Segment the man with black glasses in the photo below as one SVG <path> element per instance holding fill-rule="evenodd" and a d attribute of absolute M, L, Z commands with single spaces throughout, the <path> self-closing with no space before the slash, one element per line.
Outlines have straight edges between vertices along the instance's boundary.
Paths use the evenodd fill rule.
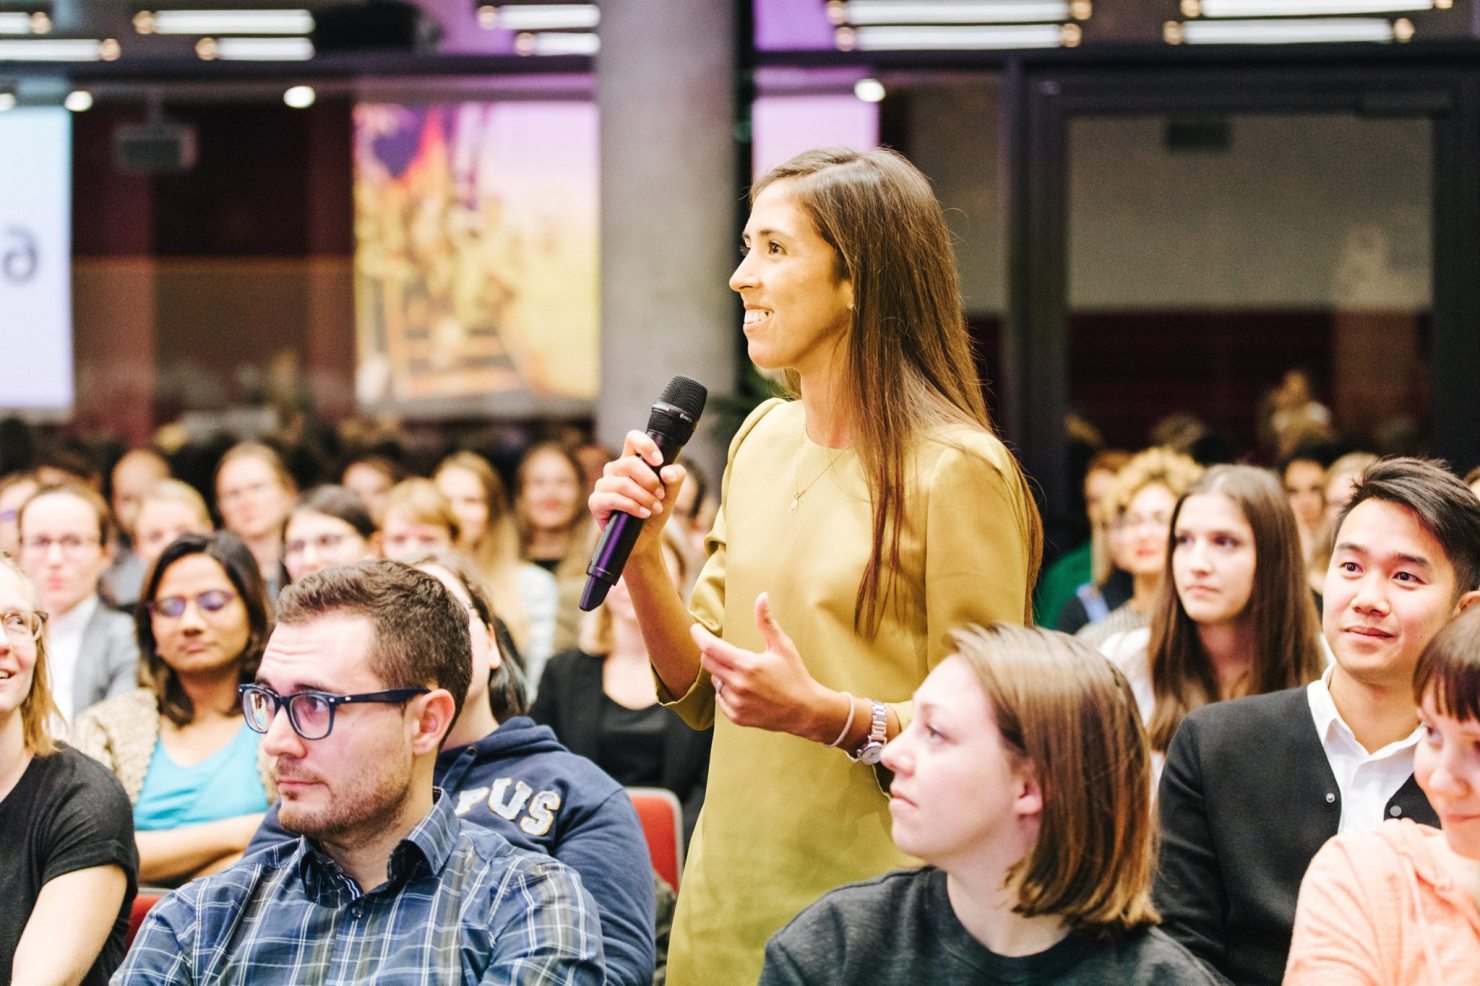
<path fill-rule="evenodd" d="M 278 621 L 253 684 L 240 689 L 247 723 L 261 733 L 281 799 L 280 821 L 300 838 L 253 854 L 234 867 L 176 890 L 152 911 L 115 983 L 355 982 L 601 984 L 604 978 L 597 909 L 573 872 L 551 858 L 518 850 L 491 830 L 460 824 L 451 799 L 432 787 L 436 755 L 467 694 L 471 662 L 467 615 L 437 579 L 396 563 L 378 561 L 324 570 L 286 588 L 278 601 Z"/>

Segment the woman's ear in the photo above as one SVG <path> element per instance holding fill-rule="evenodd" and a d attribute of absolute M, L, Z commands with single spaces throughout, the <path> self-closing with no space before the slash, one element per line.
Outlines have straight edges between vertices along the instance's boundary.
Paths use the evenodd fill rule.
<path fill-rule="evenodd" d="M 1024 760 L 1021 765 L 1014 770 L 1013 782 L 1014 786 L 1014 810 L 1021 819 L 1035 818 L 1041 815 L 1043 807 L 1043 794 L 1035 769 L 1031 762 Z"/>

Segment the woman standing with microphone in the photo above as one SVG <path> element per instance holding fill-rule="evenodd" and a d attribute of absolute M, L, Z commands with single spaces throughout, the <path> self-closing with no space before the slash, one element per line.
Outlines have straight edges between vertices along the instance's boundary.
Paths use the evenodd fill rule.
<path fill-rule="evenodd" d="M 589 500 L 600 527 L 618 510 L 648 519 L 623 572 L 659 683 L 659 699 L 697 729 L 715 725 L 710 780 L 685 873 L 669 956 L 672 983 L 754 983 L 767 937 L 830 888 L 908 863 L 890 841 L 888 799 L 874 771 L 883 745 L 911 720 L 909 696 L 947 652 L 947 630 L 967 622 L 1026 621 L 1041 551 L 1041 524 L 1025 479 L 1012 455 L 994 435 L 973 366 L 948 230 L 925 177 L 893 151 L 809 151 L 767 173 L 753 186 L 742 260 L 729 282 L 744 300 L 748 354 L 762 370 L 783 370 L 792 399 L 767 401 L 750 415 L 731 445 L 707 561 L 686 610 L 663 562 L 659 532 L 684 475 L 677 465 L 651 471 L 662 459 L 649 436 L 633 431 Z"/>

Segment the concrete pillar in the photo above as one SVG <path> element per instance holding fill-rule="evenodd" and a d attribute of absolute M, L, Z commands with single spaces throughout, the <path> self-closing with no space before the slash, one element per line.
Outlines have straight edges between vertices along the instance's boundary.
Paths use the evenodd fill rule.
<path fill-rule="evenodd" d="M 733 0 L 624 0 L 603 5 L 595 83 L 600 117 L 601 345 L 599 392 L 594 413 L 599 440 L 618 448 L 625 431 L 645 424 L 648 409 L 673 374 L 683 373 L 707 385 L 711 402 L 734 391 L 740 312 L 726 281 L 737 260 L 735 210 L 748 178 L 737 177 L 733 137 L 735 48 Z M 707 414 L 689 451 L 717 477 L 724 450 L 708 440 Z"/>

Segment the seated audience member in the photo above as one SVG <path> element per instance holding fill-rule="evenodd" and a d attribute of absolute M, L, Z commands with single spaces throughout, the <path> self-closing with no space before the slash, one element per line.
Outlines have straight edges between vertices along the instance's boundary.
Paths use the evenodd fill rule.
<path fill-rule="evenodd" d="M 587 493 L 583 468 L 568 447 L 557 442 L 544 442 L 531 447 L 524 455 L 516 471 L 515 510 L 519 526 L 522 557 L 551 573 L 556 578 L 559 592 L 553 647 L 554 652 L 576 645 L 582 616 L 578 603 L 586 581 L 586 571 L 595 543 L 595 528 L 586 506 Z"/>
<path fill-rule="evenodd" d="M 237 535 L 246 545 L 256 560 L 270 600 L 275 599 L 279 587 L 283 525 L 297 497 L 297 488 L 280 455 L 268 445 L 245 441 L 230 448 L 221 459 L 215 473 L 216 502 L 224 528 Z"/>
<path fill-rule="evenodd" d="M 147 884 L 171 885 L 237 861 L 274 795 L 260 751 L 260 737 L 242 722 L 236 688 L 252 681 L 269 631 L 268 606 L 254 559 L 235 534 L 221 532 L 210 535 L 185 535 L 168 545 L 149 574 L 136 616 L 138 639 L 150 685 L 95 705 L 80 716 L 74 730 L 77 747 L 102 762 L 119 778 L 133 805 L 141 878 Z"/>
<path fill-rule="evenodd" d="M 1300 880 L 1316 851 L 1333 835 L 1368 830 L 1391 817 L 1437 825 L 1435 814 L 1411 775 L 1415 749 L 1422 739 L 1410 683 L 1418 656 L 1441 627 L 1480 591 L 1480 501 L 1440 464 L 1417 458 L 1379 460 L 1362 474 L 1348 507 L 1338 520 L 1330 569 L 1325 584 L 1323 632 L 1336 661 L 1321 678 L 1305 687 L 1208 705 L 1189 713 L 1171 741 L 1159 789 L 1162 841 L 1155 896 L 1168 932 L 1236 983 L 1278 983 L 1285 967 Z"/>
<path fill-rule="evenodd" d="M 1154 857 L 1146 738 L 1131 691 L 1122 676 L 1091 648 L 1058 632 L 996 624 L 954 632 L 954 654 L 938 665 L 915 693 L 915 719 L 884 749 L 883 764 L 894 772 L 891 790 L 892 837 L 900 849 L 925 861 L 923 869 L 897 871 L 831 891 L 772 937 L 766 949 L 762 986 L 882 983 L 1214 984 L 1218 980 L 1184 949 L 1158 930 L 1149 890 Z"/>
<path fill-rule="evenodd" d="M 590 759 L 625 787 L 663 787 L 676 795 L 682 805 L 685 845 L 691 836 L 704 797 L 712 730 L 696 731 L 659 704 L 646 645 L 626 585 L 619 578 L 600 607 L 588 614 L 580 647 L 561 652 L 550 661 L 530 713 L 536 721 L 548 725 L 569 749 Z M 686 585 L 689 580 L 679 535 L 664 527 L 664 554 L 676 585 Z"/>
<path fill-rule="evenodd" d="M 1113 634 L 1149 625 L 1150 615 L 1165 573 L 1165 555 L 1171 513 L 1178 498 L 1203 470 L 1193 459 L 1165 447 L 1153 447 L 1135 455 L 1118 473 L 1110 494 L 1112 524 L 1116 529 L 1117 563 L 1132 576 L 1132 593 L 1128 601 L 1110 612 L 1103 620 L 1089 624 L 1077 631 L 1078 637 L 1097 648 Z"/>
<path fill-rule="evenodd" d="M 43 608 L 48 614 L 49 689 L 64 721 L 70 723 L 85 708 L 105 698 L 122 694 L 135 687 L 139 655 L 129 617 L 108 607 L 99 596 L 99 583 L 111 559 L 112 523 L 108 507 L 96 490 L 75 482 L 59 486 L 44 486 L 21 506 L 19 518 L 21 565 L 36 587 Z"/>
<path fill-rule="evenodd" d="M 214 528 L 206 503 L 195 488 L 180 480 L 164 479 L 150 486 L 141 497 L 137 509 L 134 530 L 133 549 L 147 568 L 153 565 L 166 546 L 183 534 L 210 534 Z"/>
<path fill-rule="evenodd" d="M 1336 459 L 1326 470 L 1324 491 L 1325 515 L 1312 543 L 1307 568 L 1307 578 L 1312 589 L 1319 598 L 1329 566 L 1335 526 L 1338 518 L 1351 498 L 1354 484 L 1359 475 L 1377 460 L 1377 456 L 1369 452 L 1350 452 Z"/>
<path fill-rule="evenodd" d="M 1289 986 L 1336 986 L 1461 983 L 1473 981 L 1480 967 L 1480 755 L 1480 608 L 1472 607 L 1438 633 L 1419 659 L 1412 686 L 1424 735 L 1414 754 L 1414 776 L 1442 822 L 1442 832 L 1404 819 L 1387 821 L 1370 831 L 1336 836 L 1315 854 L 1301 887 L 1285 984 Z"/>
<path fill-rule="evenodd" d="M 1318 677 L 1324 667 L 1317 614 L 1305 583 L 1299 537 L 1294 517 L 1275 474 L 1250 465 L 1215 465 L 1190 487 L 1174 508 L 1165 566 L 1172 577 L 1163 584 L 1150 627 L 1114 636 L 1101 648 L 1129 679 L 1147 728 L 1154 761 L 1159 763 L 1184 716 L 1193 708 L 1243 695 L 1261 694 L 1303 685 Z"/>
<path fill-rule="evenodd" d="M 47 651 L 37 594 L 13 561 L 0 556 L 0 834 L 0 983 L 73 983 L 102 986 L 123 958 L 131 902 L 135 895 L 137 862 L 128 802 L 116 779 L 86 756 L 53 740 L 48 725 L 55 714 L 47 682 Z"/>
<path fill-rule="evenodd" d="M 518 529 L 501 480 L 489 461 L 470 451 L 459 451 L 442 460 L 433 476 L 435 484 L 448 500 L 459 524 L 458 547 L 478 564 L 484 580 L 498 604 L 498 616 L 506 626 L 524 660 L 531 688 L 537 687 L 541 672 L 552 652 L 558 593 L 555 578 L 547 571 L 520 558 Z"/>
<path fill-rule="evenodd" d="M 283 562 L 289 581 L 296 582 L 330 565 L 349 564 L 378 557 L 379 535 L 373 519 L 359 496 L 342 487 L 326 485 L 313 488 L 302 496 L 290 514 L 284 528 Z"/>
<path fill-rule="evenodd" d="M 1111 541 L 1113 513 L 1111 499 L 1116 474 L 1131 458 L 1130 453 L 1120 450 L 1107 450 L 1097 453 L 1088 463 L 1083 483 L 1083 494 L 1091 538 L 1082 546 L 1068 553 L 1055 562 L 1041 581 L 1035 612 L 1040 611 L 1041 623 L 1073 634 L 1087 624 L 1101 620 L 1131 598 L 1132 582 L 1128 573 L 1117 564 Z M 1056 585 L 1061 579 L 1066 584 L 1067 595 Z"/>
<path fill-rule="evenodd" d="M 1304 561 L 1308 564 L 1325 517 L 1325 489 L 1326 471 L 1329 459 L 1324 450 L 1326 446 L 1315 446 L 1306 444 L 1295 449 L 1279 466 L 1279 475 L 1296 522 Z"/>
<path fill-rule="evenodd" d="M 675 533 L 682 535 L 689 565 L 695 576 L 707 556 L 706 538 L 713 527 L 718 512 L 719 500 L 707 473 L 697 462 L 682 456 L 678 463 L 685 469 L 685 482 L 680 488 L 673 507 L 674 514 L 664 531 L 675 529 Z"/>
<path fill-rule="evenodd" d="M 387 496 L 381 516 L 381 549 L 385 559 L 405 561 L 433 552 L 453 549 L 461 535 L 459 521 L 447 499 L 430 479 L 413 477 L 397 484 Z"/>
<path fill-rule="evenodd" d="M 134 449 L 125 453 L 114 466 L 110 475 L 110 502 L 118 527 L 117 547 L 112 563 L 103 578 L 103 589 L 108 598 L 117 606 L 126 607 L 137 601 L 147 565 L 133 549 L 134 531 L 140 499 L 146 490 L 155 483 L 170 476 L 170 469 L 163 457 L 151 449 Z"/>
<path fill-rule="evenodd" d="M 547 856 L 526 852 L 489 829 L 459 821 L 456 795 L 434 789 L 435 761 L 470 687 L 471 665 L 468 613 L 435 578 L 398 563 L 373 561 L 330 567 L 282 590 L 278 618 L 253 685 L 241 687 L 241 703 L 249 726 L 261 733 L 280 794 L 279 821 L 298 838 L 259 850 L 224 872 L 196 880 L 171 893 L 149 913 L 121 971 L 118 982 L 182 983 L 268 979 L 325 982 L 441 982 L 602 984 L 601 930 L 594 905 L 574 872 Z"/>
<path fill-rule="evenodd" d="M 41 487 L 33 473 L 23 472 L 10 474 L 0 479 L 0 554 L 19 559 L 18 517 L 21 505 Z"/>
<path fill-rule="evenodd" d="M 651 982 L 654 962 L 653 896 L 652 871 L 640 823 L 623 789 L 589 761 L 566 750 L 547 727 L 537 725 L 525 715 L 523 695 L 514 668 L 501 657 L 493 627 L 493 607 L 472 563 L 453 551 L 418 559 L 416 567 L 438 579 L 466 612 L 471 641 L 472 671 L 465 703 L 436 760 L 432 781 L 453 800 L 455 814 L 466 823 L 491 829 L 522 849 L 548 854 L 576 871 L 599 911 L 608 983 L 636 985 Z M 273 807 L 249 848 L 249 853 L 289 838 Z"/>
<path fill-rule="evenodd" d="M 371 516 L 378 523 L 383 513 L 386 496 L 395 485 L 406 478 L 406 470 L 390 459 L 379 455 L 369 455 L 356 458 L 345 467 L 341 475 L 340 484 L 360 496 Z"/>

